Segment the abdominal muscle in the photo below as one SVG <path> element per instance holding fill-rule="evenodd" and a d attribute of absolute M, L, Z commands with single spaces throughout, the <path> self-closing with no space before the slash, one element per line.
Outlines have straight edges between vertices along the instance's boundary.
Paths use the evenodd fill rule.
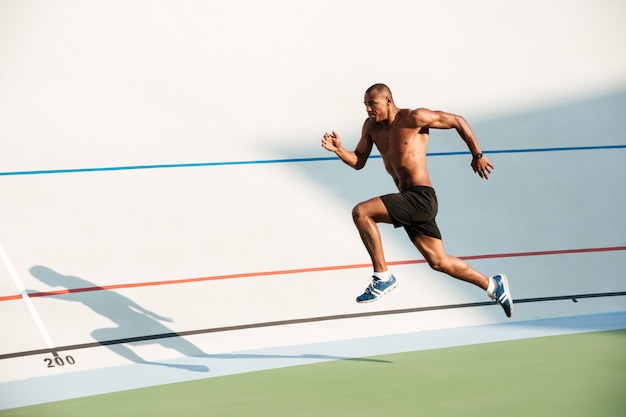
<path fill-rule="evenodd" d="M 426 146 L 428 138 L 428 134 L 417 134 L 412 137 L 404 140 L 400 137 L 391 139 L 387 148 L 383 150 L 379 149 L 387 171 L 392 177 L 399 191 L 403 191 L 413 186 L 432 186 L 427 169 L 426 162 Z"/>

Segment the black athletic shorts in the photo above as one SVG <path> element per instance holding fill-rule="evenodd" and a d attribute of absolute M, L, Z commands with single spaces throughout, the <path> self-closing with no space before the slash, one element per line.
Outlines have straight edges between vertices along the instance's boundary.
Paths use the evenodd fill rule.
<path fill-rule="evenodd" d="M 438 211 L 438 203 L 434 188 L 425 186 L 414 186 L 402 192 L 381 196 L 382 201 L 386 207 L 395 228 L 404 227 L 412 242 L 419 235 L 426 235 L 434 238 L 441 239 L 441 234 L 436 223 L 435 218 Z"/>

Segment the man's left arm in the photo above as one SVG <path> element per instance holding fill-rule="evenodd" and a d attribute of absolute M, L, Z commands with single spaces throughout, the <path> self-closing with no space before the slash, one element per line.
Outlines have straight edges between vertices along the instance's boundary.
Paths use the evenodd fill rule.
<path fill-rule="evenodd" d="M 421 108 L 414 111 L 413 115 L 416 127 L 420 128 L 424 127 L 438 129 L 455 129 L 466 144 L 472 155 L 471 168 L 482 178 L 488 179 L 488 176 L 495 167 L 482 152 L 474 133 L 469 124 L 462 116 L 441 111 L 434 111 Z"/>

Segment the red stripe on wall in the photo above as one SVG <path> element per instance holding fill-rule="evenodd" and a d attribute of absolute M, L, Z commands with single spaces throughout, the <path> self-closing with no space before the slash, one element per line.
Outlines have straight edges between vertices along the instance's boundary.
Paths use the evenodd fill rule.
<path fill-rule="evenodd" d="M 27 295 L 32 298 L 75 293 L 143 287 L 162 285 L 169 285 L 208 281 L 241 278 L 245 278 L 294 274 L 352 269 L 365 268 L 371 267 L 371 263 L 363 264 L 342 265 L 285 270 L 243 273 L 224 275 L 173 280 L 149 282 L 131 283 L 59 290 L 31 293 Z M 524 252 L 462 256 L 461 259 L 468 260 L 538 256 L 605 252 L 622 251 L 626 250 L 626 246 L 616 246 L 614 247 L 589 248 L 557 250 L 547 251 Z M 410 260 L 388 262 L 389 265 L 405 265 L 426 263 L 424 259 Z M 20 299 L 21 295 L 0 296 L 0 302 Z"/>

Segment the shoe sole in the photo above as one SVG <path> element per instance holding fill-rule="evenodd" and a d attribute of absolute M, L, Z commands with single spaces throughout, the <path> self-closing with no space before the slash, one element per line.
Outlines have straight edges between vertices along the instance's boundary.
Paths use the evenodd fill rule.
<path fill-rule="evenodd" d="M 506 294 L 509 301 L 510 310 L 508 315 L 507 316 L 508 318 L 512 317 L 513 313 L 513 305 L 514 305 L 512 296 L 509 288 L 508 279 L 506 275 L 507 274 L 499 274 L 502 278 L 503 285 L 505 290 L 505 294 Z M 505 313 L 506 315 L 506 310 Z"/>
<path fill-rule="evenodd" d="M 370 300 L 356 301 L 357 303 L 361 304 L 365 304 L 373 302 L 378 300 L 390 292 L 398 286 L 397 282 L 391 286 L 386 289 L 379 295 L 377 297 Z"/>

